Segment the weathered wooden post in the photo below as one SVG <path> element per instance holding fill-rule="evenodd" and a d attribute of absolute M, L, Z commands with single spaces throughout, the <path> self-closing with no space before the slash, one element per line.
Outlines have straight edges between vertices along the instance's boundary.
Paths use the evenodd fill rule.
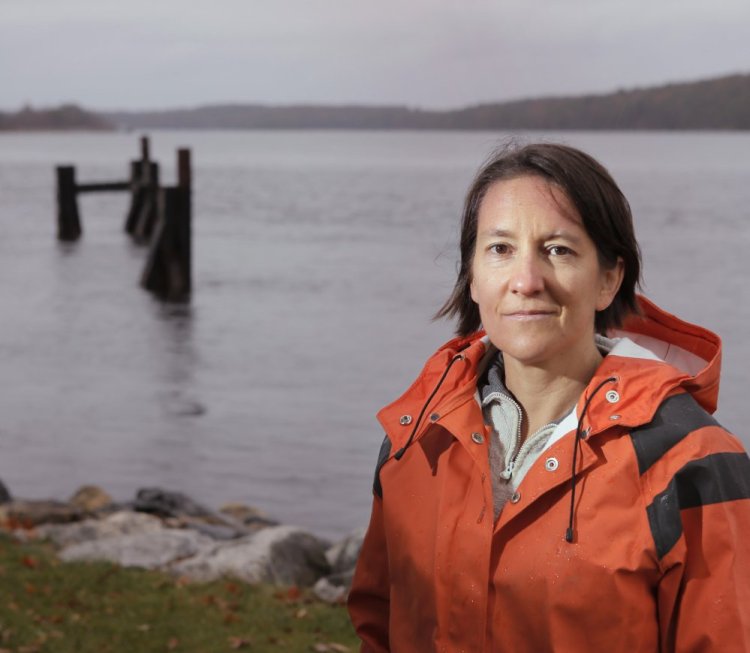
<path fill-rule="evenodd" d="M 77 190 L 75 176 L 75 168 L 71 166 L 58 166 L 56 170 L 57 174 L 57 189 L 58 239 L 62 241 L 74 241 L 80 238 L 82 232 L 77 202 Z"/>
<path fill-rule="evenodd" d="M 164 300 L 172 302 L 184 302 L 189 301 L 191 289 L 191 176 L 190 153 L 189 149 L 179 149 L 177 162 L 178 178 L 178 186 L 163 188 L 159 194 L 159 216 L 153 236 L 152 245 L 142 277 L 142 286 Z"/>
<path fill-rule="evenodd" d="M 142 160 L 131 161 L 130 180 L 131 202 L 125 221 L 125 232 L 132 235 L 137 218 L 140 213 L 143 202 L 143 195 L 140 188 L 140 182 L 142 175 Z"/>
<path fill-rule="evenodd" d="M 178 169 L 178 188 L 180 192 L 180 199 L 181 209 L 178 227 L 179 253 L 179 263 L 182 275 L 185 280 L 186 293 L 191 293 L 192 285 L 191 242 L 192 228 L 192 192 L 191 153 L 189 148 L 180 148 L 177 153 L 178 159 L 177 163 Z"/>
<path fill-rule="evenodd" d="M 150 240 L 157 218 L 157 209 L 159 182 L 159 170 L 158 163 L 149 161 L 147 162 L 141 162 L 142 166 L 142 175 L 141 179 L 142 187 L 142 200 L 131 234 L 136 241 L 140 243 L 146 243 Z"/>
<path fill-rule="evenodd" d="M 152 233 L 157 218 L 157 199 L 159 183 L 158 163 L 150 161 L 150 151 L 149 138 L 145 136 L 140 139 L 141 149 L 141 159 L 131 162 L 131 205 L 126 218 L 125 231 L 137 241 L 143 243 L 148 241 Z"/>

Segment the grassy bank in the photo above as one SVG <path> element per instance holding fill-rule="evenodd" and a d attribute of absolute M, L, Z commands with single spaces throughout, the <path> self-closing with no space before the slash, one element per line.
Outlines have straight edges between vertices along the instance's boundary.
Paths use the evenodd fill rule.
<path fill-rule="evenodd" d="M 307 652 L 314 651 L 338 653 L 357 650 L 356 639 L 343 606 L 329 606 L 313 600 L 308 594 L 297 590 L 249 586 L 229 579 L 204 585 L 187 583 L 158 572 L 122 568 L 106 563 L 62 563 L 57 561 L 49 547 L 39 544 L 21 544 L 0 534 L 0 652 L 35 653 L 82 653 L 215 652 L 241 650 L 257 652 L 274 651 Z"/>

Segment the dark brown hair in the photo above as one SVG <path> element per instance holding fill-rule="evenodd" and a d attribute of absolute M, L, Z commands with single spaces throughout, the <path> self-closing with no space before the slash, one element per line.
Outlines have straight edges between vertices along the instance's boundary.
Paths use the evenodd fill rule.
<path fill-rule="evenodd" d="M 541 143 L 522 146 L 511 144 L 496 152 L 478 172 L 467 195 L 463 211 L 460 246 L 461 261 L 456 282 L 450 297 L 435 315 L 435 319 L 458 317 L 457 334 L 465 336 L 481 328 L 480 312 L 470 295 L 471 271 L 476 243 L 479 209 L 489 187 L 495 182 L 525 176 L 537 176 L 556 186 L 563 191 L 580 216 L 585 230 L 595 245 L 600 263 L 604 268 L 611 269 L 620 257 L 624 263 L 624 274 L 622 283 L 613 301 L 607 309 L 597 312 L 595 318 L 595 331 L 603 334 L 610 328 L 620 326 L 627 315 L 638 312 L 636 290 L 640 284 L 641 257 L 639 247 L 635 237 L 629 203 L 607 170 L 591 156 L 577 149 L 562 144 Z"/>

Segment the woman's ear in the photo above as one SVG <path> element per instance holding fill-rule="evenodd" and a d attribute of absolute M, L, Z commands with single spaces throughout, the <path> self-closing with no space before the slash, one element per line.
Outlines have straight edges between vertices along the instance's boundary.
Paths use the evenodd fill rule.
<path fill-rule="evenodd" d="M 596 311 L 602 311 L 609 307 L 617 294 L 622 283 L 624 275 L 624 262 L 622 257 L 618 257 L 615 265 L 610 268 L 603 268 L 601 271 L 601 281 L 599 295 L 596 307 Z"/>

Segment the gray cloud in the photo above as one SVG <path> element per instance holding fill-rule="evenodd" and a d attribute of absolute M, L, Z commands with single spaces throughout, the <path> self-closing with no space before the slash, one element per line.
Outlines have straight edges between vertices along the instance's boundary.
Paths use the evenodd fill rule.
<path fill-rule="evenodd" d="M 97 108 L 148 108 L 230 101 L 277 103 L 355 103 L 453 107 L 472 103 L 541 95 L 608 91 L 617 88 L 748 71 L 750 49 L 745 27 L 750 23 L 750 5 L 744 0 L 725 0 L 719 9 L 694 0 L 584 0 L 511 2 L 498 0 L 382 0 L 378 4 L 341 0 L 202 0 L 192 2 L 131 0 L 127 3 L 80 0 L 3 0 L 0 28 L 0 107 L 14 108 L 26 101 L 41 105 L 73 100 Z"/>

